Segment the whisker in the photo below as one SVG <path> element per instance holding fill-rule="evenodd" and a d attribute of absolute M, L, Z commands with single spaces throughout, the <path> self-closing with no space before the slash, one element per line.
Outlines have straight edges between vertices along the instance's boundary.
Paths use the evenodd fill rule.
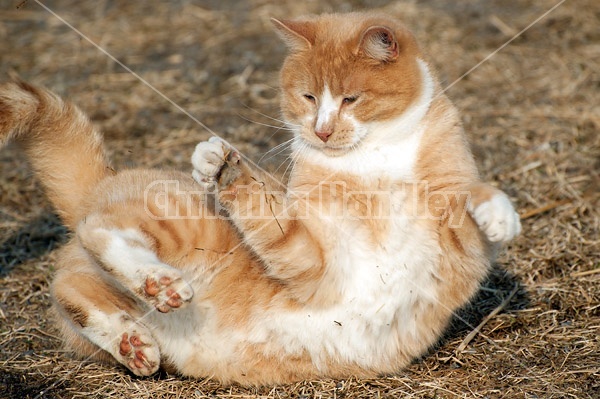
<path fill-rule="evenodd" d="M 277 130 L 266 139 L 267 142 L 271 140 L 276 134 L 280 132 L 281 129 L 279 129 Z"/>
<path fill-rule="evenodd" d="M 281 126 L 277 125 L 273 125 L 253 120 L 247 118 L 241 114 L 240 113 L 236 113 L 239 117 L 251 123 L 267 127 L 274 128 L 278 130 L 285 130 L 292 131 L 293 129 L 284 125 Z"/>
<path fill-rule="evenodd" d="M 284 172 L 283 176 L 285 179 L 285 174 L 290 166 L 294 161 L 294 159 L 297 155 L 297 152 L 293 152 L 287 156 L 279 165 L 276 169 L 274 173 L 277 173 L 284 164 L 289 161 L 289 162 Z"/>
<path fill-rule="evenodd" d="M 303 155 L 308 151 L 309 146 L 306 142 L 300 142 L 301 146 L 296 152 L 292 153 L 291 162 L 286 168 L 283 174 L 283 179 L 288 179 L 293 173 L 299 161 L 305 162 L 303 161 L 307 158 Z M 287 175 L 288 170 L 291 172 Z"/>
<path fill-rule="evenodd" d="M 277 168 L 274 173 L 277 173 L 284 164 L 289 161 L 282 175 L 283 179 L 285 179 L 285 176 L 287 172 L 291 165 L 295 162 L 295 158 L 298 156 L 297 151 L 293 152 L 289 155 L 281 162 Z"/>
<path fill-rule="evenodd" d="M 288 148 L 294 140 L 296 138 L 292 138 L 288 140 L 283 142 L 264 153 L 262 157 L 256 162 L 260 164 L 263 159 L 266 161 L 280 154 L 286 150 L 288 149 Z M 268 154 L 268 158 L 264 159 Z"/>
<path fill-rule="evenodd" d="M 243 106 L 252 111 L 264 117 L 272 120 L 278 122 L 285 124 L 287 126 L 298 127 L 302 126 L 297 124 L 293 124 L 284 120 L 273 117 L 263 113 L 253 108 L 252 108 L 245 104 L 242 104 Z"/>

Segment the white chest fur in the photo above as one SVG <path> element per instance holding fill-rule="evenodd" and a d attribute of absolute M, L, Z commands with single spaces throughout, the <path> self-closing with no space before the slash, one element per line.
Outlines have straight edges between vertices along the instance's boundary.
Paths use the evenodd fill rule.
<path fill-rule="evenodd" d="M 283 350 L 292 353 L 309 352 L 319 368 L 325 368 L 325 357 L 331 357 L 353 362 L 368 367 L 376 362 L 395 356 L 403 337 L 413 337 L 417 333 L 414 311 L 414 303 L 435 301 L 434 278 L 440 251 L 439 245 L 434 234 L 422 228 L 420 223 L 402 207 L 405 192 L 392 195 L 394 204 L 388 213 L 390 228 L 385 240 L 374 245 L 367 227 L 356 220 L 324 216 L 320 220 L 325 226 L 328 242 L 334 244 L 326 250 L 328 268 L 334 268 L 342 294 L 339 303 L 326 309 L 303 309 L 298 311 L 263 313 L 257 316 L 257 322 L 250 335 L 250 340 L 257 343 L 270 343 L 275 351 Z M 423 90 L 416 102 L 401 116 L 394 120 L 361 126 L 367 133 L 358 148 L 340 157 L 329 157 L 316 149 L 302 149 L 310 162 L 335 172 L 353 175 L 369 180 L 383 177 L 389 181 L 413 181 L 416 158 L 424 129 L 423 119 L 429 108 L 433 93 L 433 82 L 425 63 L 419 61 L 423 79 Z"/>
<path fill-rule="evenodd" d="M 283 350 L 292 353 L 309 352 L 319 368 L 324 368 L 325 357 L 332 357 L 354 362 L 368 366 L 375 361 L 394 356 L 402 337 L 412 336 L 416 333 L 413 306 L 417 300 L 435 301 L 435 294 L 431 286 L 439 251 L 435 238 L 425 230 L 420 230 L 414 219 L 400 212 L 394 215 L 389 238 L 375 247 L 367 236 L 367 231 L 353 223 L 330 220 L 328 228 L 331 242 L 336 243 L 328 252 L 328 267 L 335 268 L 340 279 L 339 284 L 343 289 L 339 304 L 324 309 L 305 309 L 284 313 L 280 311 L 257 315 L 257 322 L 250 335 L 250 340 L 257 343 L 270 343 L 275 351 Z"/>

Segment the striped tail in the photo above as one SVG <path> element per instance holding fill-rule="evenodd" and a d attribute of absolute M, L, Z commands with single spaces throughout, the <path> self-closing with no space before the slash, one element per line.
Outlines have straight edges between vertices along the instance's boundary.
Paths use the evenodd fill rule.
<path fill-rule="evenodd" d="M 0 84 L 0 149 L 10 141 L 15 141 L 24 150 L 31 165 L 52 203 L 66 226 L 72 229 L 86 215 L 85 203 L 93 188 L 111 172 L 103 147 L 102 135 L 94 128 L 88 118 L 75 105 L 64 101 L 54 94 L 44 89 L 20 81 Z"/>

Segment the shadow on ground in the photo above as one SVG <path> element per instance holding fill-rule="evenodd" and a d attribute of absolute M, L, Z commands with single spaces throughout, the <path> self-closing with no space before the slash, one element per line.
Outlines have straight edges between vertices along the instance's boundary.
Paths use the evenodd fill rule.
<path fill-rule="evenodd" d="M 507 304 L 501 309 L 500 313 L 508 313 L 528 308 L 530 302 L 529 295 L 516 276 L 498 265 L 494 265 L 478 292 L 470 302 L 455 313 L 446 332 L 440 341 L 440 346 L 449 341 L 463 337 L 471 331 L 482 322 L 484 318 L 497 308 L 510 294 L 517 287 L 517 291 Z"/>
<path fill-rule="evenodd" d="M 67 237 L 67 230 L 55 214 L 44 213 L 40 216 L 26 223 L 0 244 L 0 277 L 7 275 L 14 269 L 21 264 L 29 260 L 36 259 L 45 254 L 48 253 L 66 241 Z"/>

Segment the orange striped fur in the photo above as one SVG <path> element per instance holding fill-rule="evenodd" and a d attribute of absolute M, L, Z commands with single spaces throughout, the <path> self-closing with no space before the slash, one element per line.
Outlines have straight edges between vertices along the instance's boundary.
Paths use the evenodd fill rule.
<path fill-rule="evenodd" d="M 280 383 L 319 377 L 372 377 L 397 371 L 436 342 L 454 311 L 469 300 L 486 274 L 497 242 L 506 241 L 519 232 L 518 218 L 504 193 L 480 181 L 456 110 L 443 94 L 412 33 L 397 21 L 372 13 L 330 14 L 291 21 L 272 21 L 290 50 L 281 71 L 282 111 L 294 133 L 293 168 L 288 187 L 283 192 L 273 179 L 247 163 L 223 141 L 215 139 L 199 144 L 193 157 L 194 174 L 156 170 L 127 170 L 113 173 L 104 154 L 101 137 L 80 110 L 47 91 L 22 82 L 0 85 L 0 145 L 11 139 L 19 143 L 64 223 L 74 232 L 73 239 L 60 250 L 51 290 L 57 321 L 67 345 L 79 355 L 121 364 L 137 375 L 151 375 L 160 367 L 184 375 L 252 385 Z"/>

